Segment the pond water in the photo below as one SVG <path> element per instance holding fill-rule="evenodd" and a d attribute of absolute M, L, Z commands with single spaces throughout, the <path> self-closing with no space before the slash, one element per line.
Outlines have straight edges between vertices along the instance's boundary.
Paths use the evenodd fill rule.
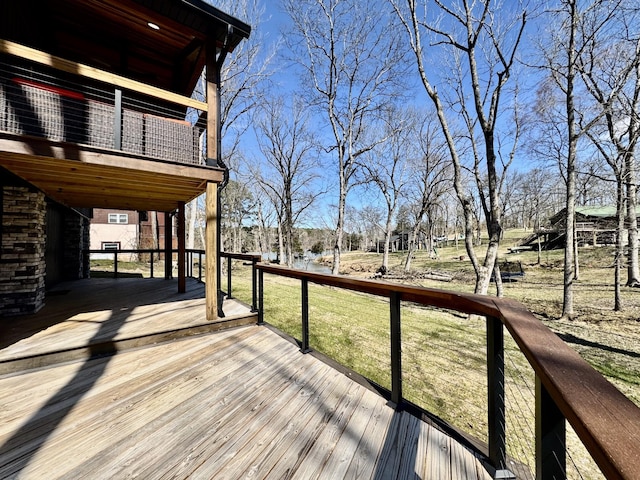
<path fill-rule="evenodd" d="M 294 259 L 293 268 L 316 273 L 331 273 L 331 267 L 315 262 L 318 258 L 329 255 L 332 252 L 326 252 L 317 255 L 308 252 L 302 257 Z M 271 252 L 262 256 L 264 260 L 272 261 L 277 258 L 277 254 L 275 252 Z"/>

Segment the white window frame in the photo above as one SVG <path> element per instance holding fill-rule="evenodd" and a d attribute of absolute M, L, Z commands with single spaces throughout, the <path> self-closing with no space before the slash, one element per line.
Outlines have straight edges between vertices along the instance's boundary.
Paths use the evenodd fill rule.
<path fill-rule="evenodd" d="M 119 241 L 106 242 L 102 241 L 101 244 L 102 250 L 119 250 L 121 249 L 121 245 Z"/>
<path fill-rule="evenodd" d="M 128 224 L 128 214 L 124 213 L 109 213 L 108 216 L 108 223 L 111 224 Z"/>

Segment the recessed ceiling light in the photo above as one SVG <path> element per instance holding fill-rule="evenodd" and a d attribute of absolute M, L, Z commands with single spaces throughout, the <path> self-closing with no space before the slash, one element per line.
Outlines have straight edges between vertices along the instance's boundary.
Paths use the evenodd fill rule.
<path fill-rule="evenodd" d="M 152 22 L 148 22 L 148 26 L 153 29 L 155 30 L 159 30 L 161 28 L 158 25 Z"/>

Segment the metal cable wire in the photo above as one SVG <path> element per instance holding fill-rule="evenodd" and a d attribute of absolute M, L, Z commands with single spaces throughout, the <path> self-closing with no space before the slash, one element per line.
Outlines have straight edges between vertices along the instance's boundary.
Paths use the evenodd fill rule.
<path fill-rule="evenodd" d="M 111 149 L 115 147 L 115 135 L 114 120 L 116 115 L 114 87 L 67 75 L 48 72 L 46 68 L 4 63 L 0 57 L 0 129 L 14 133 L 42 137 L 54 141 L 64 141 Z M 200 145 L 201 128 L 193 127 L 192 122 L 185 120 L 186 108 L 147 98 L 140 94 L 124 92 L 121 128 L 122 136 L 121 149 L 128 153 L 188 164 L 203 164 Z"/>

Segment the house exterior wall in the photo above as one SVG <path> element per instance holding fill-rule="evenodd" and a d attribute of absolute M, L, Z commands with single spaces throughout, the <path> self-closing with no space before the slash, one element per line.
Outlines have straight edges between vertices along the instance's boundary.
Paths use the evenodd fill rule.
<path fill-rule="evenodd" d="M 165 216 L 163 212 L 148 211 L 142 215 L 138 212 L 134 211 L 106 209 L 94 209 L 91 221 L 91 250 L 103 249 L 105 243 L 118 243 L 120 249 L 164 249 L 165 241 Z M 126 214 L 128 224 L 108 223 L 110 214 Z M 130 261 L 140 260 L 147 261 L 147 254 L 141 254 L 139 259 L 135 254 L 128 255 L 122 254 L 119 258 Z M 170 225 L 172 240 L 172 247 L 177 248 L 177 235 L 174 222 Z M 100 258 L 111 259 L 113 254 L 92 254 L 92 258 Z"/>
<path fill-rule="evenodd" d="M 37 312 L 44 304 L 46 265 L 45 255 L 46 241 L 46 217 L 47 205 L 45 195 L 37 190 L 20 186 L 2 186 L 0 206 L 2 221 L 0 263 L 0 317 Z"/>

